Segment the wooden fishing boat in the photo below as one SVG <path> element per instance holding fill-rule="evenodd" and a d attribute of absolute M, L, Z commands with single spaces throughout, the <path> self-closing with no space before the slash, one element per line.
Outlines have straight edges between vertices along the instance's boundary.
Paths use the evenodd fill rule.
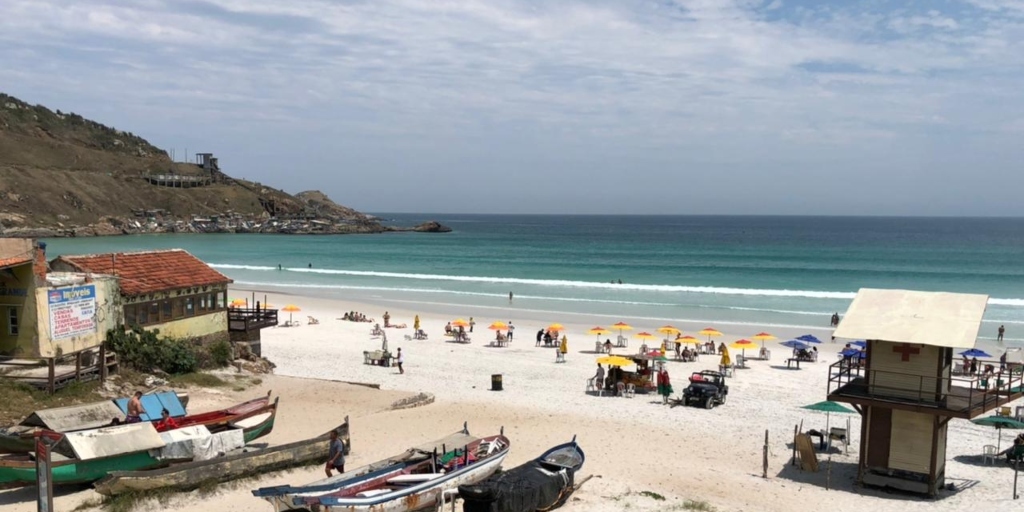
<path fill-rule="evenodd" d="M 148 422 L 112 426 L 66 433 L 51 451 L 52 483 L 56 485 L 91 483 L 114 471 L 139 471 L 162 467 L 181 460 L 159 452 L 177 439 L 208 436 L 233 430 L 241 430 L 241 437 L 235 445 L 239 447 L 271 432 L 275 421 L 278 401 L 269 404 L 261 398 L 228 409 L 233 414 L 219 415 L 220 411 L 206 414 L 217 419 L 209 424 L 218 430 L 212 433 L 206 424 L 183 425 L 176 429 L 159 433 L 154 423 Z M 34 485 L 36 481 L 36 464 L 33 455 L 0 456 L 0 488 Z M 255 407 L 262 400 L 263 407 Z"/>
<path fill-rule="evenodd" d="M 479 482 L 497 471 L 508 453 L 510 442 L 503 434 L 481 438 L 472 437 L 464 426 L 462 431 L 431 443 L 410 449 L 399 455 L 323 480 L 304 486 L 281 486 L 254 490 L 253 494 L 271 503 L 276 511 L 301 510 L 360 512 L 404 512 L 436 507 L 460 485 Z"/>
<path fill-rule="evenodd" d="M 124 419 L 126 409 L 118 404 L 126 404 L 128 398 L 34 411 L 17 425 L 0 429 L 0 453 L 27 454 L 35 449 L 35 433 L 42 430 L 63 433 L 97 428 L 111 425 L 113 419 Z M 144 410 L 143 421 L 155 421 L 161 419 L 161 411 L 166 408 L 174 419 L 186 416 L 187 393 L 169 392 L 143 395 L 141 400 Z"/>
<path fill-rule="evenodd" d="M 288 444 L 256 450 L 250 448 L 218 458 L 172 465 L 166 468 L 138 471 L 115 471 L 95 484 L 96 491 L 102 495 L 113 496 L 128 492 L 161 489 L 184 491 L 197 488 L 204 484 L 225 482 L 244 476 L 249 476 L 327 460 L 329 432 L 316 437 Z M 350 447 L 350 426 L 348 416 L 343 423 L 334 429 L 344 444 L 347 452 Z"/>
<path fill-rule="evenodd" d="M 566 502 L 574 490 L 574 477 L 585 461 L 585 455 L 574 439 L 570 442 L 553 447 L 535 459 L 515 468 L 496 474 L 477 484 L 460 485 L 458 489 L 459 495 L 463 500 L 463 512 L 525 512 L 548 511 L 559 507 Z"/>
<path fill-rule="evenodd" d="M 213 433 L 232 428 L 232 424 L 253 416 L 265 413 L 271 405 L 270 401 L 271 391 L 266 395 L 225 409 L 185 416 L 176 420 L 179 428 L 202 425 Z M 158 431 L 166 430 L 158 427 Z"/>

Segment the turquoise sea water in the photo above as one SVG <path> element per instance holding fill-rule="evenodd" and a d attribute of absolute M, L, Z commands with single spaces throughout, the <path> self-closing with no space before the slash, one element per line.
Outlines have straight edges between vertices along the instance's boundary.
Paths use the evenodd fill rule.
<path fill-rule="evenodd" d="M 993 339 L 997 325 L 1006 324 L 1008 340 L 1024 341 L 1024 219 L 792 217 L 381 215 L 402 226 L 433 219 L 455 228 L 450 234 L 397 233 L 380 235 L 318 236 L 258 235 L 154 235 L 106 238 L 49 240 L 48 255 L 182 247 L 209 262 L 240 284 L 255 287 L 302 288 L 305 292 L 351 300 L 407 300 L 426 305 L 508 306 L 508 292 L 514 292 L 516 308 L 546 311 L 727 324 L 823 328 L 834 311 L 843 312 L 860 286 L 983 293 L 991 297 L 981 337 Z"/>

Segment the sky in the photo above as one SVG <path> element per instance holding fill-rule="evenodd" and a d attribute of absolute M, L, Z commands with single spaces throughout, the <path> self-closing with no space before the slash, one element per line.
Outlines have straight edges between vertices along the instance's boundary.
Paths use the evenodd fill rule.
<path fill-rule="evenodd" d="M 295 192 L 318 188 L 342 204 L 369 212 L 652 214 L 1024 215 L 1024 0 L 833 1 L 759 0 L 4 0 L 0 12 L 0 90 L 29 102 L 76 113 L 144 137 L 182 160 L 187 153 L 214 152 L 226 173 Z"/>

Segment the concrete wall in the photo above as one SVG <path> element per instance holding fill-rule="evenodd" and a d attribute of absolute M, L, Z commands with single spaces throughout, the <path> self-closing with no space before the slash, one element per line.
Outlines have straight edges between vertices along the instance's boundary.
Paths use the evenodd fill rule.
<path fill-rule="evenodd" d="M 25 348 L 25 355 L 39 357 L 55 357 L 61 354 L 66 354 L 97 347 L 102 344 L 106 337 L 106 333 L 123 322 L 122 316 L 123 308 L 116 278 L 105 276 L 94 276 L 87 279 L 83 276 L 73 282 L 66 285 L 38 288 L 35 293 L 35 302 L 41 306 L 37 307 L 36 322 L 38 334 L 38 340 Z M 48 296 L 51 291 L 59 291 L 82 286 L 94 286 L 96 291 L 94 321 L 94 328 L 89 332 L 69 337 L 60 337 L 54 340 L 51 336 L 50 311 Z"/>
<path fill-rule="evenodd" d="M 146 326 L 145 330 L 159 330 L 160 335 L 175 338 L 197 338 L 204 343 L 222 340 L 228 340 L 228 333 L 227 329 L 228 323 L 226 310 L 184 318 L 163 323 Z"/>

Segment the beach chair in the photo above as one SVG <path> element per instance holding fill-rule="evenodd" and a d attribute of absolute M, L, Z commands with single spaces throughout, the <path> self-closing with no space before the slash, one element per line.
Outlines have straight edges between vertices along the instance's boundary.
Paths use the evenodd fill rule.
<path fill-rule="evenodd" d="M 1002 406 L 1004 407 L 1000 407 L 997 413 L 998 416 L 1006 417 L 1010 417 L 1011 413 L 1011 408 L 1007 406 Z"/>
<path fill-rule="evenodd" d="M 592 392 L 590 391 L 598 392 L 598 389 L 596 385 L 596 376 L 587 379 L 585 393 Z"/>
<path fill-rule="evenodd" d="M 565 360 L 564 355 L 561 351 L 560 348 L 555 348 L 556 354 L 556 358 L 555 362 L 558 363 L 565 363 Z"/>
<path fill-rule="evenodd" d="M 953 369 L 952 367 L 951 373 L 954 375 L 963 375 L 965 372 L 965 368 L 963 363 L 961 362 L 954 362 Z"/>
<path fill-rule="evenodd" d="M 848 453 L 848 433 L 846 428 L 831 427 L 828 436 L 828 445 L 831 449 L 832 442 L 835 441 L 843 444 L 843 452 Z"/>
<path fill-rule="evenodd" d="M 620 397 L 625 397 L 626 391 L 626 387 L 625 383 L 621 382 L 617 382 L 619 383 L 616 383 L 616 395 Z"/>
<path fill-rule="evenodd" d="M 594 352 L 596 353 L 600 353 L 604 352 L 603 343 L 599 341 L 595 341 L 595 347 Z"/>
<path fill-rule="evenodd" d="M 735 368 L 747 369 L 746 362 L 746 357 L 742 354 L 737 354 L 735 360 Z"/>
<path fill-rule="evenodd" d="M 719 365 L 719 372 L 723 374 L 724 376 L 729 377 L 733 377 L 734 372 L 733 371 L 733 365 Z"/>
<path fill-rule="evenodd" d="M 307 316 L 307 324 L 310 325 L 317 325 L 319 324 L 319 320 L 311 316 Z"/>
<path fill-rule="evenodd" d="M 628 347 L 628 338 L 622 335 L 617 336 L 617 346 L 620 347 Z"/>
<path fill-rule="evenodd" d="M 1024 406 L 1019 406 L 1015 407 L 1015 413 L 1014 417 L 1019 421 L 1024 421 L 1024 420 L 1021 419 L 1024 418 Z"/>
<path fill-rule="evenodd" d="M 983 445 L 983 451 L 982 455 L 983 459 L 983 463 L 989 463 L 994 465 L 996 460 L 997 454 L 997 450 L 996 446 L 992 445 Z"/>

